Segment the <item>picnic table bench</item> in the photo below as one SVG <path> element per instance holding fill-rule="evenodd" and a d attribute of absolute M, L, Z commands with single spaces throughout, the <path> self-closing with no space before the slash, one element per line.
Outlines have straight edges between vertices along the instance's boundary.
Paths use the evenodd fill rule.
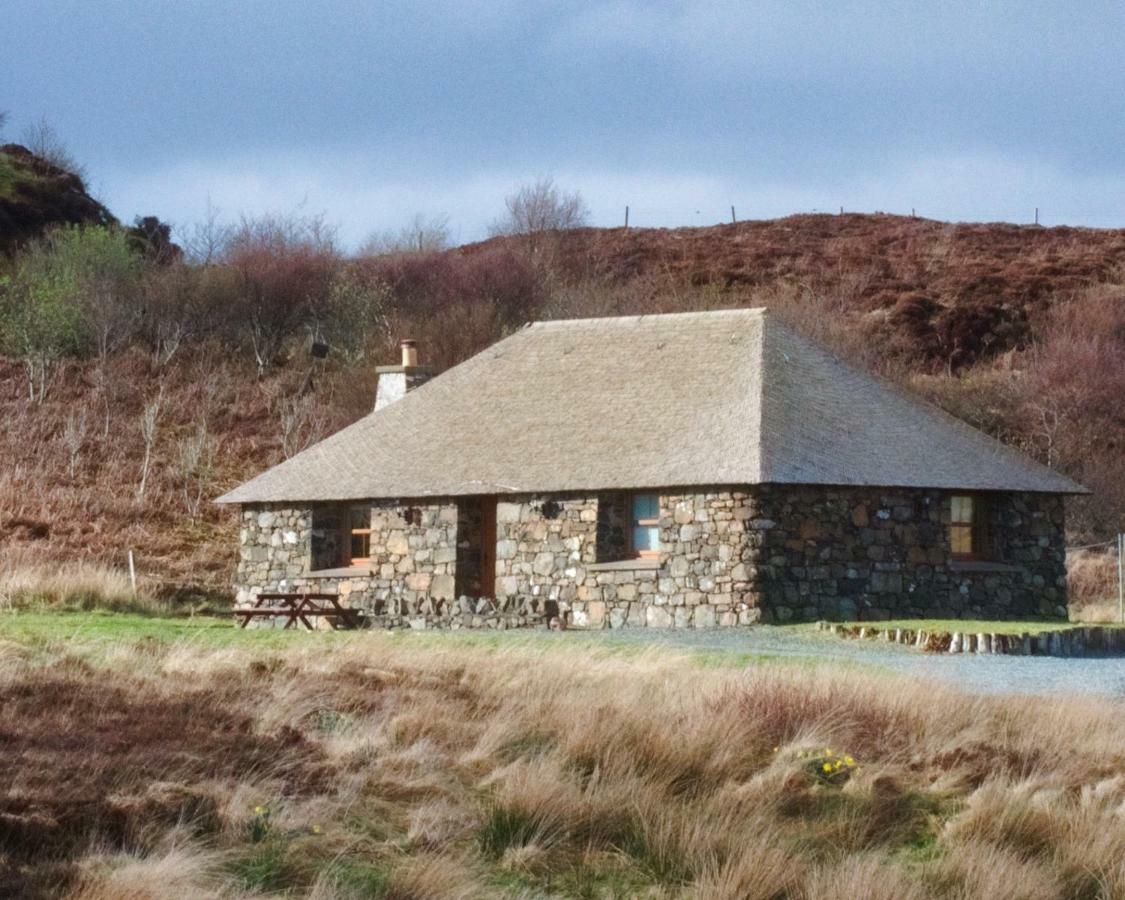
<path fill-rule="evenodd" d="M 338 595 L 325 593 L 275 593 L 257 594 L 253 607 L 234 609 L 234 615 L 242 617 L 240 627 L 245 628 L 254 617 L 286 617 L 285 629 L 295 627 L 299 621 L 312 631 L 315 627 L 310 619 L 318 617 L 333 617 L 333 627 L 354 628 L 359 625 L 361 613 L 357 610 L 342 606 Z"/>

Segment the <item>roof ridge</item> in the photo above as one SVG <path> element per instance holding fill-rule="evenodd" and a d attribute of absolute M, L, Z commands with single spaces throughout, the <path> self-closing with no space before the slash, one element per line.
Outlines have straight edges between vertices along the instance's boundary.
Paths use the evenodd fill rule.
<path fill-rule="evenodd" d="M 615 324 L 638 323 L 644 321 L 682 319 L 712 317 L 730 317 L 751 315 L 765 317 L 768 308 L 762 306 L 757 307 L 744 307 L 665 313 L 656 313 L 620 316 L 605 316 L 538 320 L 527 323 L 526 328 L 542 329 L 592 323 L 596 323 L 600 326 Z"/>

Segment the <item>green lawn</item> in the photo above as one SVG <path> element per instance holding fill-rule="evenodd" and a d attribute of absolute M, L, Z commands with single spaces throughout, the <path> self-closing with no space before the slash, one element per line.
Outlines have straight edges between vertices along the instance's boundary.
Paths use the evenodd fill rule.
<path fill-rule="evenodd" d="M 214 646 L 257 645 L 264 647 L 278 647 L 295 640 L 321 640 L 347 636 L 328 632 L 315 634 L 271 629 L 244 630 L 233 626 L 231 619 L 208 616 L 186 617 L 171 617 L 102 611 L 73 611 L 65 610 L 33 611 L 21 610 L 0 612 L 0 639 L 32 644 L 71 640 L 83 643 L 137 642 L 143 640 L 166 642 L 185 641 Z"/>
<path fill-rule="evenodd" d="M 30 648 L 56 649 L 61 641 L 79 655 L 97 657 L 115 645 L 144 643 L 192 645 L 206 649 L 234 648 L 271 653 L 310 646 L 339 647 L 366 641 L 408 642 L 419 651 L 471 646 L 486 653 L 499 653 L 517 646 L 546 654 L 579 642 L 594 656 L 634 657 L 648 653 L 683 654 L 701 668 L 740 668 L 768 663 L 799 667 L 820 664 L 815 640 L 809 641 L 808 655 L 778 654 L 747 647 L 714 648 L 679 645 L 662 641 L 660 633 L 653 634 L 653 643 L 639 639 L 635 630 L 627 637 L 607 631 L 596 635 L 579 632 L 547 635 L 540 630 L 502 631 L 487 630 L 427 631 L 397 630 L 321 631 L 237 628 L 230 619 L 211 616 L 180 617 L 107 611 L 47 610 L 0 611 L 0 645 L 8 641 Z M 763 626 L 759 628 L 799 634 L 808 638 L 831 639 L 804 626 Z M 837 663 L 842 667 L 867 670 L 873 673 L 886 671 L 876 664 L 858 661 Z"/>

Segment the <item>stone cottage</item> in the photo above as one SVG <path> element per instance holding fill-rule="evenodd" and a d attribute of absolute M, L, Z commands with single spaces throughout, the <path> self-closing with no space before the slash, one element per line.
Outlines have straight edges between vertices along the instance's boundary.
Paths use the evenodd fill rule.
<path fill-rule="evenodd" d="M 239 601 L 268 590 L 335 591 L 378 624 L 420 627 L 510 627 L 554 619 L 579 627 L 713 627 L 768 621 L 902 617 L 988 617 L 1065 616 L 1064 498 L 1082 487 L 885 381 L 850 368 L 757 309 L 533 323 L 437 378 L 417 363 L 415 347 L 405 345 L 403 365 L 381 368 L 375 412 L 220 498 L 241 507 Z"/>

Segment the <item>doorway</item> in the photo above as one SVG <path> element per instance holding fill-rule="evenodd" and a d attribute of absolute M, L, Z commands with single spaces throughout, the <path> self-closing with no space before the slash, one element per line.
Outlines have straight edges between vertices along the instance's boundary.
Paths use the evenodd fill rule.
<path fill-rule="evenodd" d="M 473 598 L 495 598 L 497 526 L 497 501 L 495 496 L 475 496 L 460 499 L 457 504 L 457 549 L 455 579 L 455 589 L 458 596 L 467 596 Z"/>

